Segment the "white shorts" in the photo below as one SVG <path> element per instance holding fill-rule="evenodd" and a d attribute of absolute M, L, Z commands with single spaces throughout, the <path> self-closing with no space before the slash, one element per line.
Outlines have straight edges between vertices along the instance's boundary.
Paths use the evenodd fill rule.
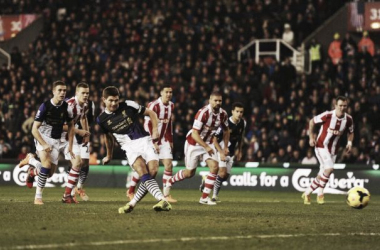
<path fill-rule="evenodd" d="M 147 163 L 153 160 L 154 160 L 158 161 L 159 159 L 158 155 L 155 150 L 152 140 L 150 136 L 148 136 L 135 140 L 133 140 L 121 146 L 122 150 L 124 150 L 126 154 L 127 160 L 130 166 L 132 167 L 134 163 L 139 156 L 141 156 L 146 162 Z"/>
<path fill-rule="evenodd" d="M 220 158 L 220 153 L 218 153 L 218 156 L 219 168 L 227 168 L 227 173 L 230 174 L 231 172 L 232 167 L 234 162 L 234 156 L 228 156 L 226 157 L 226 161 L 221 161 Z"/>
<path fill-rule="evenodd" d="M 41 136 L 44 141 L 51 146 L 52 151 L 50 153 L 51 163 L 55 165 L 59 164 L 58 163 L 58 159 L 60 150 L 60 139 L 54 139 L 49 137 L 45 135 L 40 133 Z M 43 151 L 43 147 L 35 138 L 35 144 L 37 152 L 38 153 L 39 151 Z"/>
<path fill-rule="evenodd" d="M 74 155 L 78 155 L 81 156 L 81 151 L 82 145 L 77 143 L 79 142 L 77 140 L 74 135 L 73 146 L 73 151 Z M 65 152 L 65 159 L 67 160 L 71 160 L 71 156 L 69 152 L 69 142 L 67 142 Z"/>
<path fill-rule="evenodd" d="M 89 159 L 90 157 L 90 151 L 91 143 L 89 142 L 85 145 L 82 143 L 80 146 L 80 153 L 81 159 Z"/>
<path fill-rule="evenodd" d="M 78 144 L 73 145 L 73 151 L 74 155 L 79 156 L 80 156 L 81 159 L 89 159 L 90 154 L 89 149 L 90 145 L 89 144 L 91 143 L 87 143 L 87 145 L 85 146 L 82 144 L 78 145 Z M 71 156 L 68 152 L 68 143 L 67 143 L 65 151 L 65 159 L 67 160 L 71 160 Z"/>
<path fill-rule="evenodd" d="M 315 152 L 318 160 L 320 164 L 320 172 L 318 173 L 324 173 L 322 172 L 326 169 L 333 168 L 337 156 L 335 155 L 331 155 L 331 153 L 327 150 L 329 149 L 323 148 L 315 147 Z"/>
<path fill-rule="evenodd" d="M 199 162 L 203 160 L 205 161 L 209 159 L 211 159 L 217 162 L 218 162 L 217 150 L 213 144 L 207 144 L 214 150 L 214 154 L 212 154 L 212 156 L 209 155 L 205 149 L 205 148 L 199 145 L 194 145 L 196 146 L 189 144 L 186 140 L 184 149 L 185 157 L 185 163 L 186 169 L 191 170 L 196 169 L 198 166 Z"/>
<path fill-rule="evenodd" d="M 159 159 L 173 159 L 172 152 L 172 148 L 171 150 L 170 143 L 168 141 L 164 141 L 160 146 L 159 144 Z"/>
<path fill-rule="evenodd" d="M 65 155 L 66 156 L 68 149 L 68 141 L 64 140 L 61 139 L 59 147 L 59 152 Z"/>

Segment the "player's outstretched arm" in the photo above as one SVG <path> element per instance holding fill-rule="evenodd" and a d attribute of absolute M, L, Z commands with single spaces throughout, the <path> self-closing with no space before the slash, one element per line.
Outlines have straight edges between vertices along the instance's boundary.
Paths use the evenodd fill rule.
<path fill-rule="evenodd" d="M 74 121 L 72 120 L 67 124 L 68 126 L 68 140 L 69 142 L 68 151 L 70 154 L 72 159 L 75 159 L 75 153 L 74 155 L 72 148 L 73 150 L 73 144 L 75 132 L 74 127 Z"/>
<path fill-rule="evenodd" d="M 103 158 L 103 165 L 105 165 L 111 161 L 113 156 L 113 153 L 114 139 L 112 135 L 113 134 L 108 133 L 104 135 L 106 150 L 107 155 Z"/>
<path fill-rule="evenodd" d="M 314 119 L 312 118 L 309 123 L 309 144 L 312 148 L 313 147 L 315 146 L 315 142 L 314 131 L 313 133 L 315 124 L 314 121 Z"/>
<path fill-rule="evenodd" d="M 236 153 L 237 161 L 240 161 L 242 158 L 243 152 L 243 148 L 242 150 L 244 141 L 244 139 L 242 135 L 240 142 L 239 140 L 238 149 Z"/>
<path fill-rule="evenodd" d="M 215 153 L 213 149 L 203 141 L 203 140 L 200 136 L 199 131 L 195 129 L 193 129 L 191 135 L 194 140 L 200 145 L 205 148 L 205 149 L 208 153 L 210 156 L 214 154 Z"/>
<path fill-rule="evenodd" d="M 347 140 L 346 150 L 346 154 L 350 154 L 352 149 L 352 144 L 354 137 L 354 133 L 349 133 L 347 137 L 348 137 Z"/>
<path fill-rule="evenodd" d="M 230 131 L 228 127 L 224 128 L 223 129 L 223 137 L 224 145 L 227 145 L 224 148 L 224 154 L 227 156 L 229 153 L 228 145 L 230 137 Z"/>
<path fill-rule="evenodd" d="M 159 148 L 158 143 L 159 139 L 158 126 L 158 119 L 157 114 L 153 111 L 149 109 L 146 109 L 144 113 L 144 115 L 146 115 L 150 117 L 150 120 L 152 124 L 152 132 L 151 136 L 153 141 L 156 152 L 159 153 Z"/>
<path fill-rule="evenodd" d="M 83 137 L 83 143 L 85 146 L 89 142 L 91 133 L 89 131 L 89 125 L 88 121 L 87 116 L 83 116 L 80 120 L 81 125 L 83 129 L 81 132 L 82 135 L 79 136 Z"/>
<path fill-rule="evenodd" d="M 152 139 L 158 139 L 159 136 L 158 131 L 158 119 L 157 114 L 153 111 L 149 109 L 146 109 L 144 113 L 144 115 L 149 116 L 152 124 Z"/>

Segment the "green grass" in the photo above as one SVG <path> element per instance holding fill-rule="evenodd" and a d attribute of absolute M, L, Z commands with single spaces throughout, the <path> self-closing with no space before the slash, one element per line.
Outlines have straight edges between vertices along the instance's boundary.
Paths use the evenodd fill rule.
<path fill-rule="evenodd" d="M 116 209 L 126 203 L 125 189 L 88 188 L 87 192 L 92 200 L 74 205 L 61 203 L 60 199 L 63 192 L 61 188 L 46 189 L 44 195 L 45 206 L 37 206 L 33 204 L 35 189 L 16 187 L 0 187 L 0 249 L 155 249 L 309 249 L 376 249 L 380 241 L 380 201 L 379 196 L 372 196 L 369 206 L 362 210 L 352 209 L 345 204 L 345 195 L 326 195 L 326 205 L 317 205 L 315 201 L 309 206 L 303 205 L 300 193 L 292 193 L 245 191 L 233 191 L 221 190 L 220 197 L 222 202 L 215 206 L 208 206 L 197 204 L 201 193 L 196 190 L 172 190 L 172 196 L 180 201 L 173 205 L 173 210 L 169 212 L 155 212 L 151 207 L 157 202 L 148 195 L 138 205 L 131 214 L 118 214 Z"/>

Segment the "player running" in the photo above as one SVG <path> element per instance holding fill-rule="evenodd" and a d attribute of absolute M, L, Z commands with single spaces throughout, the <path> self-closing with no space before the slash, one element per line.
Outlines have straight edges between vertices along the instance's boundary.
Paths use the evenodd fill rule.
<path fill-rule="evenodd" d="M 173 136 L 172 115 L 174 111 L 174 104 L 170 101 L 172 98 L 172 89 L 170 85 L 163 85 L 160 92 L 161 97 L 156 100 L 149 103 L 147 108 L 153 111 L 157 114 L 158 120 L 158 127 L 159 139 L 158 143 L 159 149 L 159 158 L 162 162 L 164 166 L 163 183 L 163 188 L 165 188 L 167 180 L 172 177 L 172 167 L 173 169 L 172 161 L 173 157 L 172 153 L 173 145 Z M 132 179 L 130 183 L 129 190 L 127 191 L 127 195 L 131 201 L 134 195 L 134 191 L 137 184 L 140 178 L 137 172 L 133 171 L 132 175 Z M 150 117 L 145 116 L 144 128 L 152 135 L 152 123 Z M 168 195 L 167 199 L 170 203 L 174 203 L 178 201 L 169 196 Z"/>
<path fill-rule="evenodd" d="M 222 95 L 218 92 L 214 92 L 210 95 L 209 104 L 200 109 L 196 114 L 192 129 L 188 132 L 185 144 L 185 161 L 186 169 L 181 170 L 168 180 L 164 192 L 165 197 L 169 196 L 171 187 L 174 183 L 194 176 L 198 163 L 203 159 L 209 167 L 210 171 L 205 182 L 205 187 L 203 191 L 202 196 L 199 201 L 200 204 L 211 205 L 215 205 L 217 204 L 210 199 L 209 195 L 214 186 L 219 167 L 218 166 L 218 162 L 217 151 L 213 142 L 216 131 L 221 125 L 223 132 L 223 140 L 226 146 L 229 140 L 228 120 L 226 111 L 221 108 L 222 100 Z M 228 155 L 228 148 L 224 147 L 224 155 Z"/>
<path fill-rule="evenodd" d="M 103 164 L 109 163 L 113 155 L 114 137 L 125 152 L 130 166 L 140 175 L 141 183 L 135 195 L 131 201 L 124 206 L 119 208 L 118 213 L 130 213 L 141 199 L 149 192 L 159 202 L 152 208 L 157 211 L 167 211 L 171 210 L 171 205 L 165 198 L 160 190 L 155 178 L 158 170 L 158 154 L 159 148 L 157 144 L 159 140 L 158 127 L 158 119 L 156 113 L 151 110 L 144 107 L 133 101 L 128 100 L 119 104 L 119 92 L 116 87 L 110 86 L 103 90 L 102 98 L 105 105 L 105 110 L 97 118 L 97 122 L 105 134 L 105 141 L 107 156 L 103 158 Z M 152 136 L 144 130 L 143 126 L 139 123 L 139 116 L 148 115 L 152 123 Z"/>
<path fill-rule="evenodd" d="M 310 186 L 302 195 L 305 205 L 311 205 L 311 194 L 315 189 L 320 188 L 318 193 L 317 200 L 317 204 L 324 204 L 324 194 L 323 192 L 326 185 L 332 172 L 336 158 L 336 154 L 338 150 L 340 138 L 347 131 L 347 138 L 346 153 L 348 154 L 351 152 L 352 144 L 354 137 L 354 125 L 352 117 L 346 113 L 347 107 L 347 98 L 339 95 L 336 99 L 335 109 L 331 111 L 327 111 L 316 116 L 309 121 L 309 143 L 311 147 L 315 147 L 315 152 L 320 164 L 320 171 Z M 313 131 L 316 124 L 321 124 L 318 136 L 316 140 Z"/>
<path fill-rule="evenodd" d="M 221 188 L 222 183 L 228 179 L 230 175 L 231 171 L 235 158 L 239 161 L 241 160 L 242 156 L 243 136 L 245 131 L 246 125 L 246 121 L 242 119 L 244 111 L 244 107 L 242 103 L 238 102 L 232 104 L 232 116 L 229 117 L 228 121 L 228 125 L 230 133 L 230 137 L 228 145 L 229 156 L 224 156 L 223 150 L 225 146 L 223 139 L 223 130 L 220 126 L 215 135 L 217 137 L 216 148 L 218 149 L 219 163 L 219 169 L 217 177 L 214 186 L 213 191 L 213 195 L 211 200 L 214 202 L 220 202 L 218 195 Z M 203 176 L 202 181 L 200 188 L 202 193 L 205 185 L 206 176 Z"/>

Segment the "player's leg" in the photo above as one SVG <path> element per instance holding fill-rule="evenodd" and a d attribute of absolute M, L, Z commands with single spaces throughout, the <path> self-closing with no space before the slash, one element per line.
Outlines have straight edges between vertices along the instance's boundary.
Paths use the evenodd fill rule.
<path fill-rule="evenodd" d="M 31 158 L 34 158 L 34 154 L 32 153 L 28 153 L 25 158 L 20 161 L 18 165 L 16 165 L 16 168 L 21 168 L 25 166 L 26 165 L 30 164 L 29 162 Z"/>
<path fill-rule="evenodd" d="M 171 177 L 172 179 L 172 170 L 173 166 L 172 163 L 172 159 L 162 159 L 162 162 L 164 166 L 163 183 L 163 189 L 165 189 L 166 185 L 166 184 Z M 171 203 L 175 203 L 178 201 L 175 199 L 171 197 L 173 196 L 170 195 L 166 197 L 169 202 Z"/>
<path fill-rule="evenodd" d="M 140 177 L 138 173 L 137 172 L 133 170 L 131 174 L 131 178 L 128 184 L 129 184 L 129 187 L 126 193 L 126 194 L 130 201 L 131 200 L 132 200 L 134 196 L 136 187 L 139 181 L 140 181 Z"/>
<path fill-rule="evenodd" d="M 64 203 L 77 203 L 77 201 L 73 199 L 72 192 L 76 185 L 78 181 L 80 173 L 81 160 L 80 156 L 76 154 L 74 159 L 70 159 L 71 164 L 71 168 L 68 174 L 64 195 L 63 194 L 62 201 Z"/>
<path fill-rule="evenodd" d="M 326 159 L 324 155 L 325 153 L 323 148 L 317 148 L 316 146 L 315 151 L 315 152 L 319 162 L 320 162 L 320 171 L 317 176 L 312 182 L 311 184 L 302 195 L 302 199 L 304 200 L 304 204 L 306 205 L 310 205 L 311 203 L 311 198 L 310 198 L 313 191 L 320 187 L 320 174 L 323 173 L 326 162 Z"/>
<path fill-rule="evenodd" d="M 214 185 L 213 192 L 212 201 L 216 202 L 220 202 L 218 195 L 221 188 L 223 182 L 227 180 L 230 174 L 233 163 L 233 157 L 228 156 L 225 162 L 221 161 L 219 161 L 219 169 L 217 177 Z"/>
<path fill-rule="evenodd" d="M 187 168 L 179 171 L 166 182 L 166 185 L 163 192 L 164 192 L 165 197 L 169 197 L 171 188 L 174 183 L 177 182 L 184 180 L 184 179 L 193 177 L 195 175 L 196 169 L 201 158 L 202 154 L 204 151 L 203 147 L 199 146 L 195 146 L 189 145 L 186 141 L 184 150 L 185 152 L 185 167 Z"/>
<path fill-rule="evenodd" d="M 172 163 L 172 159 L 163 159 L 161 160 L 164 166 L 164 172 L 162 181 L 163 183 L 163 188 L 165 187 L 167 182 L 172 176 L 172 170 L 173 166 Z"/>
<path fill-rule="evenodd" d="M 140 176 L 133 168 L 131 164 L 132 172 L 132 178 L 130 180 L 128 184 L 129 186 L 126 193 L 127 196 L 130 201 L 132 200 L 134 196 L 136 191 L 136 187 L 140 180 Z"/>
<path fill-rule="evenodd" d="M 215 182 L 219 168 L 218 165 L 219 165 L 217 160 L 209 157 L 210 158 L 206 159 L 206 164 L 208 165 L 210 172 L 209 172 L 205 181 L 205 186 L 203 190 L 202 195 L 199 202 L 200 204 L 211 205 L 216 205 L 216 202 L 211 201 L 210 197 L 209 196 L 214 187 Z"/>
<path fill-rule="evenodd" d="M 158 156 L 155 152 L 153 144 L 151 140 L 147 137 L 135 142 L 134 145 L 128 145 L 130 146 L 129 150 L 126 148 L 127 157 L 133 169 L 139 174 L 141 182 L 139 187 L 134 197 L 126 206 L 119 208 L 119 213 L 127 213 L 131 212 L 136 205 L 148 192 L 157 200 L 159 200 L 159 203 L 152 207 L 157 211 L 167 211 L 171 210 L 171 205 L 167 202 L 160 189 L 154 177 L 156 176 L 158 169 Z"/>
<path fill-rule="evenodd" d="M 28 165 L 26 182 L 26 186 L 29 188 L 32 188 L 34 182 L 35 176 L 38 176 L 38 172 L 39 173 L 42 166 L 41 162 L 39 161 L 35 158 L 36 156 L 32 153 L 28 153 L 26 157 L 22 160 L 20 162 L 16 167 L 22 167 Z"/>
<path fill-rule="evenodd" d="M 132 166 L 133 170 L 138 174 L 140 179 L 142 179 L 144 175 L 145 176 L 138 189 L 134 196 L 131 200 L 130 203 L 133 207 L 136 206 L 137 203 L 142 200 L 149 191 L 143 183 L 145 182 L 147 176 L 151 177 L 148 170 L 144 160 L 140 157 L 138 157 L 135 162 Z"/>
<path fill-rule="evenodd" d="M 76 187 L 73 188 L 71 192 L 71 196 L 74 198 L 77 193 L 83 201 L 88 201 L 89 199 L 89 197 L 86 192 L 84 188 L 84 184 L 87 178 L 89 170 L 89 159 L 82 159 L 81 165 L 79 173 L 79 178 Z"/>
<path fill-rule="evenodd" d="M 154 178 L 157 172 L 158 166 L 158 161 L 154 160 L 149 162 L 149 167 L 145 164 L 145 160 L 141 157 L 138 157 L 132 165 L 134 170 L 140 175 L 141 183 L 136 193 L 133 198 L 126 206 L 119 208 L 119 213 L 127 213 L 131 212 L 138 202 L 142 200 L 148 192 L 157 200 L 159 201 L 153 208 L 157 211 L 167 211 L 171 210 L 171 205 L 167 202 L 162 193 L 157 183 Z"/>
<path fill-rule="evenodd" d="M 52 166 L 54 170 L 55 169 L 58 163 L 59 147 L 59 141 L 49 138 L 43 135 L 41 135 L 45 141 L 45 142 L 49 144 L 51 148 L 51 152 L 46 152 L 41 145 L 37 142 L 36 143 L 36 149 L 41 160 L 42 165 L 38 174 L 38 180 L 35 197 L 34 202 L 34 204 L 38 205 L 42 205 L 43 203 L 42 198 L 47 179 L 51 176 L 51 172 Z"/>
<path fill-rule="evenodd" d="M 43 193 L 44 187 L 45 189 L 46 182 L 50 174 L 52 164 L 50 158 L 50 154 L 45 151 L 40 151 L 39 153 L 42 165 L 42 166 L 39 173 L 38 174 L 38 180 L 37 184 L 35 197 L 34 204 L 38 205 L 42 205 L 43 204 L 42 199 Z"/>
<path fill-rule="evenodd" d="M 86 143 L 88 144 L 81 144 L 80 147 L 80 155 L 82 160 L 80 169 L 79 178 L 77 185 L 77 187 L 73 189 L 72 194 L 73 197 L 76 193 L 80 196 L 83 201 L 88 201 L 89 197 L 86 192 L 84 188 L 84 184 L 87 179 L 89 171 L 89 164 L 90 152 L 89 147 L 90 149 L 90 143 Z"/>
<path fill-rule="evenodd" d="M 141 184 L 143 184 L 146 188 L 159 202 L 155 205 L 154 204 L 153 209 L 156 211 L 169 211 L 171 210 L 171 206 L 167 199 L 164 197 L 155 179 L 156 176 L 158 172 L 159 166 L 158 156 L 155 151 L 154 148 L 153 143 L 152 145 L 147 147 L 144 151 L 144 159 L 146 160 L 147 164 L 148 172 L 151 177 L 152 178 L 145 181 L 143 181 L 144 177 L 143 175 L 141 178 Z"/>
<path fill-rule="evenodd" d="M 320 165 L 320 170 L 318 174 L 318 175 L 315 180 L 316 184 L 318 184 L 319 188 L 318 187 L 317 202 L 319 204 L 324 204 L 324 188 L 322 188 L 320 184 L 321 180 L 321 176 L 322 177 L 325 170 L 324 166 L 322 165 Z"/>
<path fill-rule="evenodd" d="M 166 183 L 172 176 L 173 175 L 172 170 L 173 167 L 172 162 L 173 157 L 172 154 L 172 150 L 169 142 L 164 142 L 160 145 L 159 150 L 159 158 L 164 166 L 164 172 L 162 181 L 163 183 L 163 188 L 165 187 Z"/>
<path fill-rule="evenodd" d="M 169 142 L 165 141 L 160 146 L 159 158 L 164 166 L 164 170 L 162 182 L 163 182 L 163 190 L 164 190 L 169 179 L 172 178 L 173 174 L 173 170 L 172 160 L 173 158 L 171 145 Z M 174 203 L 178 201 L 174 199 L 173 199 L 170 195 L 166 197 L 169 202 Z"/>
<path fill-rule="evenodd" d="M 321 149 L 316 150 L 317 156 L 319 161 L 322 162 L 319 173 L 317 179 L 319 186 L 317 198 L 317 203 L 321 205 L 324 204 L 324 189 L 332 172 L 334 163 L 336 158 L 336 156 L 332 156 L 328 150 L 323 148 Z"/>
<path fill-rule="evenodd" d="M 75 158 L 71 160 L 71 156 L 66 149 L 65 160 L 70 160 L 71 164 L 71 168 L 68 174 L 66 184 L 65 190 L 62 198 L 62 202 L 65 203 L 72 204 L 79 203 L 72 197 L 72 192 L 74 188 L 77 184 L 79 177 L 81 165 L 80 149 L 80 145 L 74 142 L 73 149 L 73 153 L 75 154 Z"/>
<path fill-rule="evenodd" d="M 326 186 L 329 180 L 330 176 L 333 171 L 333 167 L 336 159 L 336 156 L 332 156 L 327 150 L 326 155 L 325 159 L 326 158 L 327 159 L 322 172 L 321 170 L 319 181 L 320 182 L 319 184 L 320 188 L 317 197 L 317 203 L 321 205 L 324 204 L 324 189 Z"/>

